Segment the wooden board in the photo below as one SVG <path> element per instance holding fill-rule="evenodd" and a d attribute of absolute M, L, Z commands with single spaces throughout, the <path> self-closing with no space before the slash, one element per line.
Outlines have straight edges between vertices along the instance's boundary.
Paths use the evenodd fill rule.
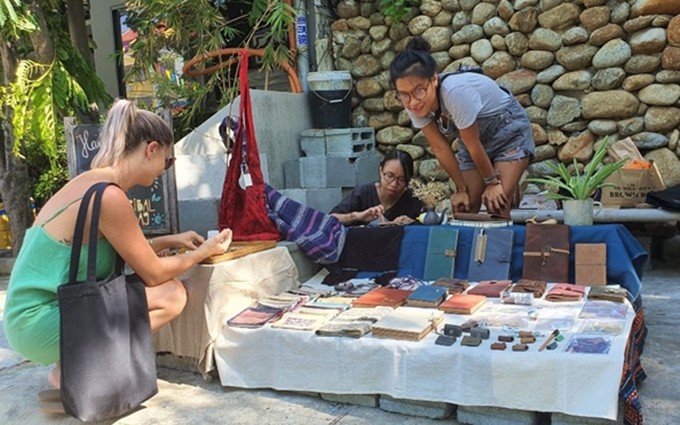
<path fill-rule="evenodd" d="M 252 242 L 232 242 L 227 252 L 219 255 L 209 257 L 200 262 L 203 264 L 213 264 L 217 263 L 242 257 L 249 254 L 266 250 L 276 247 L 276 241 L 254 241 Z"/>

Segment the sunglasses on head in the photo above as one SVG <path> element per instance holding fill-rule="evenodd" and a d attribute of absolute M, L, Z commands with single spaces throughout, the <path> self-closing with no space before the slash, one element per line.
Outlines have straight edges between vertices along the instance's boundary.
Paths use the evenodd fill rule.
<path fill-rule="evenodd" d="M 165 158 L 164 170 L 167 170 L 173 166 L 176 160 L 176 157 L 172 156 Z M 155 140 L 150 140 L 145 143 L 149 144 Z"/>

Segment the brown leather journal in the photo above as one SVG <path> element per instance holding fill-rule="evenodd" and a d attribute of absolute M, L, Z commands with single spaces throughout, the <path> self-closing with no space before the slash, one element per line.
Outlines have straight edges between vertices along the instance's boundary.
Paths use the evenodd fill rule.
<path fill-rule="evenodd" d="M 465 279 L 449 278 L 438 278 L 432 285 L 446 287 L 449 295 L 458 294 L 464 292 L 469 286 L 469 282 Z"/>
<path fill-rule="evenodd" d="M 602 243 L 578 243 L 574 245 L 575 251 L 575 283 L 581 285 L 588 286 L 603 285 L 607 285 L 606 244 Z"/>
<path fill-rule="evenodd" d="M 482 306 L 486 301 L 486 297 L 481 295 L 457 294 L 451 296 L 440 305 L 439 309 L 447 313 L 456 314 L 472 314 Z"/>
<path fill-rule="evenodd" d="M 492 298 L 500 298 L 501 292 L 510 286 L 512 282 L 509 280 L 488 280 L 484 281 L 480 281 L 477 285 L 470 289 L 469 289 L 467 293 L 473 295 L 481 295 Z"/>
<path fill-rule="evenodd" d="M 535 298 L 541 298 L 545 292 L 546 288 L 546 281 L 542 280 L 538 280 L 520 279 L 512 288 L 512 292 L 519 293 L 532 293 Z"/>
<path fill-rule="evenodd" d="M 352 302 L 353 307 L 370 307 L 381 306 L 396 307 L 405 304 L 406 300 L 413 291 L 388 288 L 382 287 L 378 287 L 361 296 Z"/>
<path fill-rule="evenodd" d="M 585 288 L 584 286 L 565 283 L 563 284 L 557 284 L 550 290 L 546 296 L 546 300 L 553 301 L 580 301 L 583 297 L 585 293 Z"/>
<path fill-rule="evenodd" d="M 561 224 L 546 225 L 542 224 L 527 224 L 524 249 L 522 278 L 533 280 L 543 280 L 549 282 L 568 282 L 569 270 L 570 238 L 569 226 Z"/>

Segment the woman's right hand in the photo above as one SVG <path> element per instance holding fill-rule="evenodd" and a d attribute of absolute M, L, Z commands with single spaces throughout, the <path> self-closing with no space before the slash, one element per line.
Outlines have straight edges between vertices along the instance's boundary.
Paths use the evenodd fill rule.
<path fill-rule="evenodd" d="M 470 208 L 470 198 L 468 192 L 456 192 L 450 197 L 452 208 L 454 213 L 457 212 L 468 212 Z"/>
<path fill-rule="evenodd" d="M 232 241 L 233 234 L 231 229 L 225 229 L 216 235 L 206 240 L 199 248 L 200 249 L 204 250 L 205 254 L 206 254 L 204 258 L 225 253 L 229 248 Z"/>

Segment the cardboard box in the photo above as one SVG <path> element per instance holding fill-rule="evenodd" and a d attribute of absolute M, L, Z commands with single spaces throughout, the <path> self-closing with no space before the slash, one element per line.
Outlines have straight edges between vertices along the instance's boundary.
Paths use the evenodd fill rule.
<path fill-rule="evenodd" d="M 613 187 L 605 187 L 602 191 L 601 202 L 605 206 L 633 207 L 640 203 L 644 203 L 648 192 L 665 189 L 665 185 L 663 180 L 656 165 L 652 161 L 652 167 L 648 169 L 629 169 L 623 168 L 619 170 L 604 181 L 615 186 Z"/>

